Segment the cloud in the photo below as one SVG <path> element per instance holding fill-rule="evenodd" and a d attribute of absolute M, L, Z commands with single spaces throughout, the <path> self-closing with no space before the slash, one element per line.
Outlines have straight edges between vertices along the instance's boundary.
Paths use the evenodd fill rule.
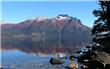
<path fill-rule="evenodd" d="M 0 21 L 0 24 L 6 24 L 13 23 L 14 24 L 16 22 L 8 21 L 2 21 L 4 20 Z"/>

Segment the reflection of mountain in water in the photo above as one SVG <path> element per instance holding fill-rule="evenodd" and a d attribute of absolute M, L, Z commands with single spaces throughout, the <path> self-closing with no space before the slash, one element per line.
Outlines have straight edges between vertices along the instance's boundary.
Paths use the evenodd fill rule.
<path fill-rule="evenodd" d="M 31 20 L 27 20 L 23 22 L 16 24 L 5 24 L 1 25 L 1 34 L 2 38 L 1 45 L 2 43 L 2 48 L 12 49 L 15 48 L 28 52 L 38 52 L 49 53 L 62 52 L 66 52 L 70 53 L 74 52 L 83 46 L 87 43 L 90 42 L 91 38 L 90 33 L 90 28 L 86 27 L 87 26 L 82 25 L 80 20 L 67 15 L 60 15 L 56 17 L 48 19 L 49 18 L 38 18 Z"/>

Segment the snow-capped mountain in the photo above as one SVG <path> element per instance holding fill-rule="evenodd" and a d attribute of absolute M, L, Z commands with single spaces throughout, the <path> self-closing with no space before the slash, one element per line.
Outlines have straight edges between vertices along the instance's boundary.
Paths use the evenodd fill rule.
<path fill-rule="evenodd" d="M 24 41 L 26 44 L 25 46 L 27 45 L 29 47 L 28 45 L 35 47 L 39 47 L 39 45 L 41 49 L 45 49 L 43 48 L 47 47 L 48 51 L 54 50 L 55 51 L 66 51 L 68 49 L 70 52 L 71 50 L 69 49 L 75 49 L 75 50 L 80 47 L 78 46 L 84 45 L 88 42 L 92 41 L 91 40 L 91 29 L 88 27 L 82 24 L 80 19 L 74 18 L 74 17 L 62 14 L 61 14 L 57 16 L 52 18 L 42 17 L 37 17 L 33 19 L 29 19 L 24 21 L 17 24 L 2 24 L 1 27 L 2 45 L 3 46 L 13 46 L 13 43 L 13 42 L 17 43 L 15 44 L 14 45 L 20 46 L 19 43 L 21 41 L 17 41 L 18 43 L 15 42 L 17 38 L 18 39 L 28 39 L 28 41 L 26 40 L 26 42 Z M 13 39 L 12 42 L 7 40 L 9 39 Z M 29 41 L 30 44 L 27 43 Z"/>

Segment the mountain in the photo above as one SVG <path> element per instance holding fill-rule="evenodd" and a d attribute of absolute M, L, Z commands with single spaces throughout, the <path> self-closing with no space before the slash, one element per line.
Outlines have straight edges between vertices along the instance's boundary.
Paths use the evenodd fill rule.
<path fill-rule="evenodd" d="M 52 18 L 41 17 L 37 17 L 34 19 L 29 19 L 24 21 L 17 24 L 2 24 L 1 27 L 1 34 L 2 40 L 1 42 L 2 48 L 9 48 L 9 47 L 13 48 L 17 47 L 17 48 L 21 49 L 21 47 L 29 49 L 33 49 L 34 48 L 38 50 L 36 51 L 40 51 L 45 52 L 45 49 L 48 53 L 48 51 L 53 52 L 69 52 L 73 52 L 78 49 L 85 45 L 91 41 L 91 29 L 88 27 L 82 24 L 80 19 L 74 18 L 74 17 L 63 14 L 61 14 L 57 16 Z M 24 46 L 26 47 L 23 47 Z"/>

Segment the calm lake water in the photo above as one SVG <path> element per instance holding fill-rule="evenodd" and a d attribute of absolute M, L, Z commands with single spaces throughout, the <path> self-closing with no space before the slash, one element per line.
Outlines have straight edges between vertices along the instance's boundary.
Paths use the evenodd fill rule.
<path fill-rule="evenodd" d="M 49 63 L 49 59 L 53 56 L 49 55 L 44 57 L 30 53 L 26 53 L 18 50 L 3 50 L 1 53 L 2 60 L 2 64 L 1 64 L 3 68 L 4 69 L 65 69 L 65 66 L 69 63 L 68 60 L 66 61 L 67 62 L 62 65 L 52 65 Z"/>

